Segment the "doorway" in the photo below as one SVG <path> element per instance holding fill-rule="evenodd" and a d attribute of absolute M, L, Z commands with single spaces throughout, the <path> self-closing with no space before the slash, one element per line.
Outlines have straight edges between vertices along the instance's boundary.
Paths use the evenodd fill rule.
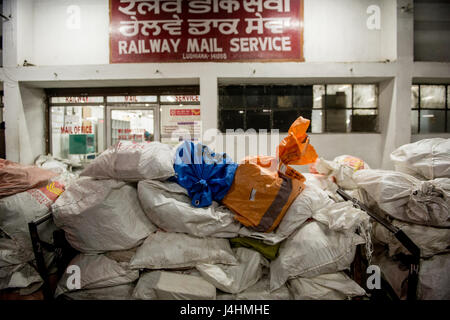
<path fill-rule="evenodd" d="M 115 105 L 107 107 L 107 145 L 110 146 L 114 145 L 118 142 L 129 142 L 136 143 L 156 141 L 160 141 L 159 116 L 158 105 L 144 106 L 136 105 L 130 104 L 132 105 Z"/>

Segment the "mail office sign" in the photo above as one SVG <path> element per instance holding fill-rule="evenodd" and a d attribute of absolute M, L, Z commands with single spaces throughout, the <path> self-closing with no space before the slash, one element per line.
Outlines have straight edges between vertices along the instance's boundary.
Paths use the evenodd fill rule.
<path fill-rule="evenodd" d="M 178 62 L 229 62 L 250 61 L 254 62 L 277 61 L 304 61 L 303 52 L 303 0 L 155 0 L 151 1 L 135 0 L 110 0 L 110 63 Z"/>

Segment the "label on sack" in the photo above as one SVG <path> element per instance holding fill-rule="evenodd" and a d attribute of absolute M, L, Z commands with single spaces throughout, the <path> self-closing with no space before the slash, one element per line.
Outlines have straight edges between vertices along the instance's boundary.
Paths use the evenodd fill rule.
<path fill-rule="evenodd" d="M 303 175 L 299 172 L 290 166 L 283 164 L 285 163 L 280 163 L 279 166 L 278 172 L 283 175 L 288 177 L 302 181 L 305 179 Z"/>
<path fill-rule="evenodd" d="M 27 191 L 39 204 L 47 206 L 49 208 L 56 200 L 65 190 L 64 185 L 63 185 L 58 182 L 52 182 L 44 187 L 37 189 L 32 189 Z"/>
<path fill-rule="evenodd" d="M 143 150 L 144 149 L 144 145 L 141 143 L 127 143 L 125 144 L 121 142 L 120 142 L 117 144 L 116 151 L 122 152 L 125 151 L 139 150 Z"/>
<path fill-rule="evenodd" d="M 361 169 L 365 169 L 365 165 L 364 161 L 358 158 L 349 156 L 349 157 L 344 158 L 341 162 L 343 164 L 345 164 L 351 167 L 355 171 L 357 171 Z"/>

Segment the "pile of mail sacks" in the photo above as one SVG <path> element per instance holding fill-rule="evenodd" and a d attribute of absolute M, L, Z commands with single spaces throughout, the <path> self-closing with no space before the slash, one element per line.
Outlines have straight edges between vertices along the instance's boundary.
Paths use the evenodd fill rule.
<path fill-rule="evenodd" d="M 349 202 L 332 200 L 324 188 L 317 185 L 315 177 L 304 177 L 294 166 L 314 163 L 318 157 L 306 133 L 310 121 L 300 117 L 292 125 L 288 135 L 278 146 L 278 157 L 261 156 L 244 158 L 238 163 L 233 162 L 228 155 L 216 153 L 206 146 L 186 141 L 174 148 L 157 142 L 138 144 L 119 144 L 108 149 L 92 162 L 52 205 L 51 209 L 56 226 L 64 230 L 68 241 L 80 253 L 70 263 L 55 292 L 57 298 L 76 299 L 347 299 L 366 295 L 365 291 L 346 273 L 355 257 L 356 246 L 366 244 L 368 216 Z M 79 270 L 80 276 L 76 278 L 73 270 Z"/>

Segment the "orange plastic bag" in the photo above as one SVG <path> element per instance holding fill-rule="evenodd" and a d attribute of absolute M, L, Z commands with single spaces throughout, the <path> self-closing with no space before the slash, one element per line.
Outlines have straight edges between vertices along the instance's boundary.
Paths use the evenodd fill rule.
<path fill-rule="evenodd" d="M 280 163 L 287 165 L 304 165 L 314 163 L 318 156 L 313 146 L 309 142 L 309 137 L 306 133 L 310 123 L 310 120 L 299 117 L 291 126 L 288 132 L 288 136 L 282 140 L 278 147 L 278 155 Z"/>
<path fill-rule="evenodd" d="M 227 207 L 235 213 L 235 219 L 244 225 L 258 232 L 271 232 L 278 226 L 291 204 L 303 189 L 303 183 L 305 179 L 300 173 L 300 179 L 294 179 L 279 173 L 277 168 L 278 164 L 275 158 L 266 156 L 246 158 L 243 163 L 239 165 L 236 171 L 233 183 L 229 191 L 222 201 Z"/>
<path fill-rule="evenodd" d="M 278 226 L 292 203 L 303 189 L 305 178 L 301 173 L 294 169 L 289 165 L 303 165 L 316 162 L 317 156 L 315 150 L 309 143 L 309 138 L 306 132 L 310 121 L 299 116 L 289 129 L 289 134 L 278 146 L 279 161 L 272 157 L 264 156 L 245 158 L 236 171 L 233 183 L 228 193 L 222 201 L 227 207 L 235 213 L 235 219 L 244 225 L 258 232 L 271 232 Z"/>

